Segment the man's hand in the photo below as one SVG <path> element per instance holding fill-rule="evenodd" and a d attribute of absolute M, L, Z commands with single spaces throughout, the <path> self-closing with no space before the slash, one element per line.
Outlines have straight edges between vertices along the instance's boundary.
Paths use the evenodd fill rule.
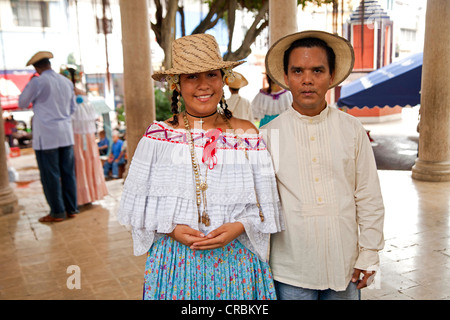
<path fill-rule="evenodd" d="M 357 283 L 357 289 L 361 289 L 366 287 L 370 285 L 373 281 L 376 272 L 374 271 L 369 271 L 357 269 L 355 267 L 354 272 L 351 280 L 353 283 Z M 363 274 L 363 278 L 361 280 L 360 277 L 361 273 Z"/>
<path fill-rule="evenodd" d="M 236 238 L 245 231 L 243 224 L 239 222 L 232 223 L 227 223 L 212 231 L 203 239 L 192 244 L 191 249 L 196 250 L 203 250 L 214 249 L 223 247 Z"/>

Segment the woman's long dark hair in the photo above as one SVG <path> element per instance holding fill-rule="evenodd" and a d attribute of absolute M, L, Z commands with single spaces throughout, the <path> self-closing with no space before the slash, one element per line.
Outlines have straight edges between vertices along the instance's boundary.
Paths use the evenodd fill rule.
<path fill-rule="evenodd" d="M 178 105 L 177 105 L 179 97 L 178 96 L 182 97 L 181 96 L 178 92 L 177 90 L 174 90 L 172 95 L 171 110 L 171 111 L 173 115 L 173 119 L 171 121 L 167 121 L 174 127 L 177 127 L 178 125 Z"/>

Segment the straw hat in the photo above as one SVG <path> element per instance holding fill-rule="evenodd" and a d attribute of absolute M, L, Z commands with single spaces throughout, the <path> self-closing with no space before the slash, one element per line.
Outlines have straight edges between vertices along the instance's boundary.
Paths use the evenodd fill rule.
<path fill-rule="evenodd" d="M 48 59 L 53 58 L 53 54 L 51 52 L 47 51 L 39 51 L 31 57 L 29 61 L 27 62 L 26 66 L 33 65 L 39 61 L 46 58 Z"/>
<path fill-rule="evenodd" d="M 152 76 L 153 79 L 159 81 L 164 81 L 167 75 L 191 74 L 227 68 L 232 68 L 246 62 L 244 61 L 223 61 L 218 45 L 214 37 L 208 34 L 195 34 L 176 39 L 172 45 L 172 68 L 165 71 L 155 72 Z"/>
<path fill-rule="evenodd" d="M 228 84 L 229 87 L 235 89 L 239 89 L 248 85 L 248 81 L 247 80 L 242 74 L 235 71 L 233 71 L 235 77 L 234 81 Z"/>
<path fill-rule="evenodd" d="M 343 38 L 327 32 L 311 30 L 309 31 L 304 31 L 288 35 L 280 39 L 271 46 L 266 56 L 265 63 L 267 72 L 272 79 L 282 87 L 289 90 L 289 87 L 285 84 L 283 63 L 284 53 L 294 41 L 305 38 L 317 38 L 326 42 L 333 50 L 336 56 L 335 73 L 333 83 L 328 87 L 330 89 L 336 86 L 346 79 L 353 69 L 354 63 L 354 52 L 351 43 Z"/>

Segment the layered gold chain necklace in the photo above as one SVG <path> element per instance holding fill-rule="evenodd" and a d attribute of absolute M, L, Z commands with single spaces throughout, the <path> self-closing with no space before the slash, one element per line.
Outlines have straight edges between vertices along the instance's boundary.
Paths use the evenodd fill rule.
<path fill-rule="evenodd" d="M 193 137 L 191 129 L 185 112 L 183 112 L 183 117 L 188 139 L 189 141 L 191 157 L 192 166 L 195 178 L 196 190 L 196 199 L 198 214 L 198 222 L 202 223 L 206 226 L 210 226 L 211 222 L 207 211 L 206 190 L 208 189 L 207 178 L 208 169 L 211 169 L 210 165 L 206 164 L 205 178 L 202 182 L 201 178 L 200 167 L 197 161 L 197 157 L 195 151 L 195 146 Z M 260 219 L 263 223 L 264 218 L 256 191 L 255 187 L 256 204 L 258 208 L 259 212 Z M 225 115 L 220 112 L 219 113 L 222 117 L 228 128 L 234 131 Z M 248 160 L 248 156 L 246 148 L 244 146 L 243 150 L 244 150 L 246 159 Z M 242 145 L 242 141 L 236 134 L 236 139 L 240 142 L 239 145 Z M 203 198 L 203 211 L 201 214 L 201 204 Z"/>
<path fill-rule="evenodd" d="M 202 223 L 206 226 L 210 226 L 210 219 L 207 210 L 206 191 L 208 188 L 207 179 L 207 175 L 209 166 L 207 164 L 206 168 L 204 181 L 201 180 L 200 166 L 197 161 L 197 157 L 195 151 L 195 147 L 191 129 L 185 112 L 183 112 L 183 117 L 186 131 L 188 132 L 187 136 L 189 141 L 191 157 L 192 166 L 195 178 L 196 188 L 196 200 L 198 212 L 198 222 Z M 202 214 L 200 207 L 203 198 L 203 210 Z"/>

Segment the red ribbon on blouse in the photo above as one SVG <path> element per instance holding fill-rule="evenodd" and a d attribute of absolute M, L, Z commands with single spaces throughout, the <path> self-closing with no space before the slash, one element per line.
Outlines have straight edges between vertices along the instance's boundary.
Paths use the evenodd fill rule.
<path fill-rule="evenodd" d="M 206 132 L 205 135 L 209 139 L 206 143 L 204 147 L 202 159 L 202 162 L 207 164 L 210 170 L 212 170 L 217 163 L 216 151 L 216 147 L 218 140 L 218 138 L 222 132 L 223 131 L 219 128 L 215 129 L 212 129 Z"/>

